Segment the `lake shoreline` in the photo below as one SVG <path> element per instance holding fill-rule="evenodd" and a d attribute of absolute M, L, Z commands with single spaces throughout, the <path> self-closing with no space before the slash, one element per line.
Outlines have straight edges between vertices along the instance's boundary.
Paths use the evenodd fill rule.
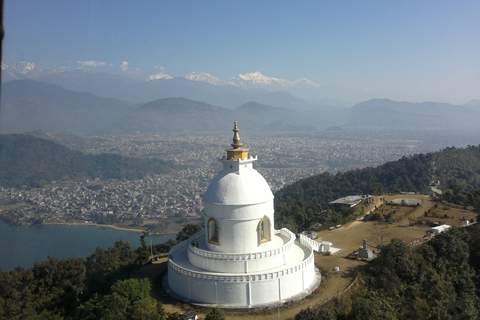
<path fill-rule="evenodd" d="M 100 228 L 110 228 L 122 231 L 127 231 L 143 233 L 149 231 L 145 229 L 138 229 L 125 227 L 121 227 L 113 225 L 88 223 L 68 223 L 54 222 L 50 223 L 50 222 L 38 224 L 19 224 L 8 222 L 0 219 L 0 223 L 2 223 L 11 226 L 84 226 Z M 177 233 L 178 232 L 157 232 L 153 233 L 149 232 L 149 235 L 165 235 Z"/>
<path fill-rule="evenodd" d="M 110 228 L 115 229 L 121 231 L 127 231 L 136 232 L 140 233 L 147 232 L 149 236 L 156 235 L 163 235 L 176 234 L 176 232 L 158 232 L 152 233 L 147 230 L 143 229 L 137 229 L 133 228 L 121 227 L 113 225 L 95 224 L 70 223 L 44 223 L 41 225 L 45 226 L 49 225 L 66 226 L 85 226 L 101 228 Z"/>
<path fill-rule="evenodd" d="M 49 226 L 53 225 L 62 226 L 85 226 L 89 227 L 106 228 L 110 228 L 122 231 L 129 231 L 142 233 L 148 230 L 129 228 L 120 227 L 113 225 L 96 224 L 88 223 L 90 224 L 82 223 L 43 223 L 42 226 Z"/>
<path fill-rule="evenodd" d="M 121 231 L 127 231 L 136 232 L 140 233 L 147 232 L 149 236 L 158 235 L 177 234 L 177 232 L 157 232 L 153 233 L 145 229 L 137 229 L 133 228 L 123 227 L 116 226 L 112 224 L 85 223 L 77 222 L 45 222 L 37 224 L 32 223 L 24 224 L 11 223 L 11 222 L 0 219 L 0 222 L 9 226 L 24 227 L 33 227 L 38 226 L 36 227 L 47 226 L 59 226 L 84 227 L 105 228 L 109 228 Z"/>
<path fill-rule="evenodd" d="M 0 264 L 0 271 L 12 271 L 17 265 L 27 269 L 33 267 L 35 262 L 47 261 L 49 255 L 59 259 L 67 259 L 73 257 L 78 257 L 84 259 L 93 254 L 97 248 L 107 249 L 114 246 L 119 240 L 129 243 L 132 249 L 142 246 L 140 239 L 143 235 L 138 229 L 128 230 L 113 226 L 76 223 L 47 224 L 26 226 L 17 226 L 0 222 Z M 176 233 L 159 235 L 151 234 L 145 240 L 153 245 L 164 243 L 171 239 L 175 240 Z"/>

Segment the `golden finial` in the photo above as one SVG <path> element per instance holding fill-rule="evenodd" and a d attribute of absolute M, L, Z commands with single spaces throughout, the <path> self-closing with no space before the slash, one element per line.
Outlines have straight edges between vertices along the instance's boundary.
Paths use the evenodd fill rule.
<path fill-rule="evenodd" d="M 234 130 L 233 128 L 234 133 L 233 142 L 231 145 L 234 149 L 238 149 L 242 147 L 244 145 L 239 141 L 241 140 L 238 133 L 239 130 L 237 126 L 237 121 L 234 121 Z"/>
<path fill-rule="evenodd" d="M 237 125 L 237 121 L 234 121 L 234 127 L 233 131 L 234 131 L 233 143 L 230 145 L 234 148 L 227 150 L 227 159 L 232 159 L 236 161 L 240 159 L 242 160 L 247 159 L 249 158 L 248 153 L 249 150 L 247 149 L 242 148 L 243 144 L 240 142 L 240 138 L 238 132 L 239 130 Z"/>

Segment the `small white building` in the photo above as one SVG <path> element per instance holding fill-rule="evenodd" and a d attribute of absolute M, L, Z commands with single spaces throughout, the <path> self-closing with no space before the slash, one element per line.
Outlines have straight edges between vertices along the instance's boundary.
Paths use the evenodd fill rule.
<path fill-rule="evenodd" d="M 241 148 L 237 125 L 235 121 L 232 149 L 227 150 L 227 156 L 222 158 L 223 170 L 211 182 L 204 196 L 205 229 L 194 235 L 188 240 L 177 245 L 169 251 L 168 274 L 168 284 L 174 292 L 188 302 L 225 307 L 245 308 L 274 303 L 281 303 L 303 294 L 307 295 L 320 284 L 320 276 L 314 265 L 314 254 L 310 239 L 302 235 L 298 241 L 294 233 L 285 228 L 278 230 L 274 230 L 274 197 L 265 179 L 252 166 L 257 159 L 248 155 L 248 149 Z"/>
<path fill-rule="evenodd" d="M 322 241 L 320 244 L 320 251 L 319 251 L 320 253 L 331 252 L 331 248 L 333 244 L 331 242 L 327 241 Z"/>
<path fill-rule="evenodd" d="M 431 229 L 432 233 L 433 233 L 437 235 L 450 229 L 452 227 L 449 225 L 439 225 L 441 226 L 432 227 Z"/>

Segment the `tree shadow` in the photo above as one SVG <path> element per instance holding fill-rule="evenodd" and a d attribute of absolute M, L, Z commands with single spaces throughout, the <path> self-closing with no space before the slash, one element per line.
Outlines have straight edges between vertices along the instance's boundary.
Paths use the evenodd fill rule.
<path fill-rule="evenodd" d="M 341 272 L 340 277 L 342 278 L 355 279 L 361 271 L 362 271 L 366 264 L 358 264 L 360 265 L 346 267 L 348 268 L 347 269 Z"/>

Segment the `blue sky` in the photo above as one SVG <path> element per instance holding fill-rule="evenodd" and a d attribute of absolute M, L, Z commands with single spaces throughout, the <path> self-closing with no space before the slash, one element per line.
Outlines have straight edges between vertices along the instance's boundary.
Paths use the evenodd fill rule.
<path fill-rule="evenodd" d="M 84 61 L 96 61 L 97 67 L 88 67 L 99 71 L 120 73 L 145 79 L 162 70 L 172 76 L 184 76 L 194 71 L 206 72 L 224 80 L 242 74 L 259 71 L 268 76 L 292 81 L 304 77 L 320 84 L 372 93 L 372 98 L 392 98 L 398 100 L 464 103 L 473 98 L 480 99 L 480 1 L 258 1 L 124 1 L 4 0 L 4 21 L 5 33 L 3 59 L 8 66 L 18 61 L 33 62 L 42 68 L 61 67 L 74 68 L 85 67 Z"/>

